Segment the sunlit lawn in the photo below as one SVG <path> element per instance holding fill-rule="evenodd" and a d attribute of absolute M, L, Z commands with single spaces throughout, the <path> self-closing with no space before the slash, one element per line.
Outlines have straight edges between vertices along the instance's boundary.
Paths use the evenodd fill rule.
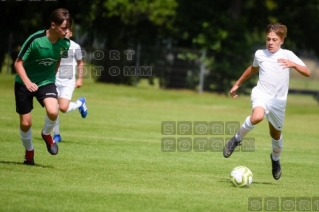
<path fill-rule="evenodd" d="M 225 96 L 208 93 L 200 94 L 190 91 L 168 91 L 149 86 L 145 83 L 140 84 L 137 88 L 124 86 L 105 84 L 97 84 L 90 80 L 84 81 L 84 87 L 75 91 L 74 99 L 84 95 L 88 100 L 89 116 L 83 120 L 77 111 L 67 114 L 61 114 L 61 132 L 63 141 L 59 145 L 60 151 L 58 155 L 50 156 L 39 134 L 44 122 L 44 111 L 35 100 L 32 113 L 33 123 L 32 127 L 36 166 L 32 167 L 23 165 L 24 150 L 18 132 L 19 121 L 15 109 L 13 90 L 13 76 L 1 74 L 0 79 L 0 130 L 1 136 L 0 151 L 0 211 L 182 211 L 247 211 L 250 206 L 249 201 L 256 197 L 261 198 L 263 204 L 268 197 L 278 198 L 291 197 L 296 199 L 303 197 L 313 198 L 318 196 L 317 170 L 319 158 L 319 132 L 318 128 L 319 112 L 319 104 L 310 96 L 289 96 L 284 129 L 284 145 L 282 159 L 283 176 L 278 182 L 272 178 L 269 155 L 271 151 L 271 143 L 266 120 L 258 125 L 248 136 L 255 138 L 255 152 L 235 152 L 229 159 L 225 159 L 220 152 L 196 152 L 192 149 L 188 152 L 162 152 L 160 140 L 168 135 L 161 135 L 161 122 L 166 121 L 208 121 L 237 121 L 241 123 L 251 111 L 249 96 L 242 96 L 235 100 Z M 250 168 L 254 175 L 254 181 L 251 187 L 247 189 L 235 188 L 228 180 L 230 172 L 234 167 L 244 165 Z M 201 136 L 192 134 L 187 137 L 194 139 Z M 180 138 L 180 134 L 168 137 Z M 215 135 L 203 135 L 209 139 Z"/>

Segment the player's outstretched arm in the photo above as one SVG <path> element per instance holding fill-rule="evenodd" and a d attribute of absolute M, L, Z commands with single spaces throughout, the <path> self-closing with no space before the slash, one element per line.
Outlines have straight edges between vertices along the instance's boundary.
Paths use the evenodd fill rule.
<path fill-rule="evenodd" d="M 248 67 L 237 81 L 231 89 L 230 91 L 230 95 L 234 98 L 236 98 L 239 96 L 236 93 L 236 92 L 241 84 L 251 77 L 256 73 L 258 72 L 259 68 L 260 67 L 253 67 L 252 65 Z"/>

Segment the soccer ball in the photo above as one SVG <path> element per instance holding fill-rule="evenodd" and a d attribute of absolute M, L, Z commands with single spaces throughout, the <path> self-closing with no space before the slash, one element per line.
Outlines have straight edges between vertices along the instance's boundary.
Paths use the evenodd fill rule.
<path fill-rule="evenodd" d="M 243 188 L 244 187 L 249 187 L 252 183 L 253 179 L 253 175 L 250 169 L 244 166 L 237 166 L 231 171 L 230 176 L 230 181 L 237 187 Z"/>

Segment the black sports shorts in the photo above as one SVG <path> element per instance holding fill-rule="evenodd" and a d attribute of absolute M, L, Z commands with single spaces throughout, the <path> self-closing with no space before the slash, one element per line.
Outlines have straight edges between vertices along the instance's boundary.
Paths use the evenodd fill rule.
<path fill-rule="evenodd" d="M 56 86 L 54 83 L 51 83 L 40 87 L 39 86 L 37 91 L 35 92 L 31 92 L 27 89 L 25 85 L 17 82 L 15 82 L 15 92 L 16 112 L 19 114 L 25 114 L 30 113 L 33 108 L 33 97 L 36 97 L 41 106 L 44 107 L 43 100 L 46 98 L 54 98 L 58 99 L 58 96 Z"/>

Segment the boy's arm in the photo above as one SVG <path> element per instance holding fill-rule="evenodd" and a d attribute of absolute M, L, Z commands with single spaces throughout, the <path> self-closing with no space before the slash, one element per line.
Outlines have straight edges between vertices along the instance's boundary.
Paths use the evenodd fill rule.
<path fill-rule="evenodd" d="M 248 67 L 237 81 L 235 84 L 236 85 L 240 86 L 241 84 L 251 77 L 256 73 L 259 71 L 259 67 L 253 67 L 252 65 Z"/>
<path fill-rule="evenodd" d="M 233 87 L 232 87 L 230 91 L 230 95 L 234 98 L 236 98 L 239 96 L 236 93 L 237 90 L 241 84 L 251 77 L 256 73 L 259 71 L 259 67 L 253 67 L 252 65 L 248 67 L 241 76 L 236 82 Z"/>
<path fill-rule="evenodd" d="M 23 66 L 24 61 L 22 59 L 18 58 L 17 58 L 14 64 L 14 69 L 15 67 L 16 72 L 19 76 L 25 85 L 27 89 L 31 92 L 33 92 L 37 91 L 38 87 L 35 83 L 31 82 L 31 81 L 27 75 L 25 70 Z"/>
<path fill-rule="evenodd" d="M 77 79 L 75 87 L 77 88 L 82 87 L 82 81 L 83 75 L 84 63 L 82 59 L 81 60 L 77 60 L 77 67 L 78 79 Z"/>
<path fill-rule="evenodd" d="M 278 61 L 283 68 L 293 68 L 297 71 L 302 75 L 306 77 L 309 77 L 310 75 L 310 71 L 307 66 L 303 66 L 293 62 L 289 60 L 283 59 L 278 59 Z"/>

